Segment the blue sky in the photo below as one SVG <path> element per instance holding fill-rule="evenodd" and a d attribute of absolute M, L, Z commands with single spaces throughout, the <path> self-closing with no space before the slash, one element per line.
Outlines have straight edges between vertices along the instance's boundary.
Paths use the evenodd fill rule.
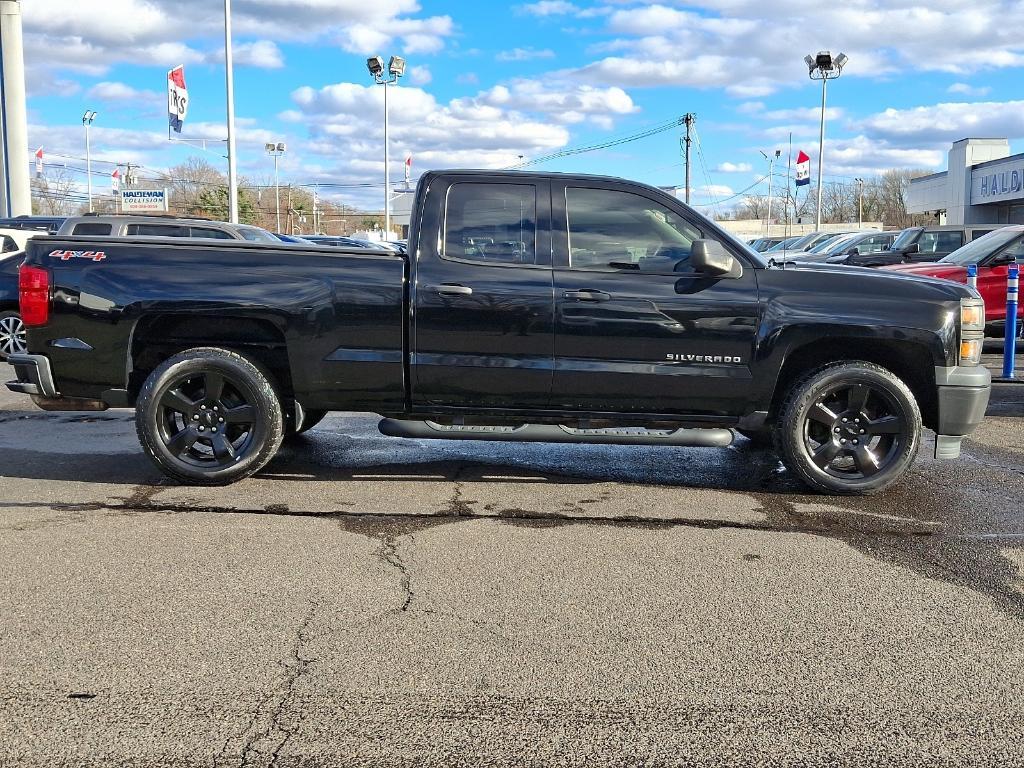
<path fill-rule="evenodd" d="M 633 134 L 694 111 L 703 161 L 694 153 L 695 201 L 725 209 L 768 170 L 758 150 L 786 149 L 790 131 L 795 147 L 816 157 L 819 86 L 808 80 L 802 57 L 824 48 L 851 57 L 840 81 L 830 84 L 825 177 L 847 182 L 894 167 L 944 169 L 947 145 L 963 136 L 1008 136 L 1015 151 L 1024 150 L 1024 2 L 931 0 L 923 2 L 857 0 L 831 5 L 781 0 L 664 0 L 656 4 L 621 0 L 549 0 L 515 3 L 426 0 L 234 0 L 239 172 L 258 182 L 269 183 L 273 165 L 262 144 L 286 140 L 289 150 L 281 165 L 282 182 L 339 184 L 335 197 L 373 208 L 383 173 L 381 88 L 372 87 L 364 64 L 367 54 L 404 55 L 411 69 L 391 96 L 393 177 L 401 179 L 404 156 L 413 155 L 414 175 L 434 167 L 498 167 Z M 78 167 L 85 148 L 80 116 L 87 107 L 100 113 L 92 133 L 97 175 L 127 161 L 142 164 L 144 177 L 197 153 L 223 166 L 215 141 L 207 152 L 167 142 L 164 88 L 167 68 L 184 62 L 192 101 L 184 136 L 221 139 L 224 135 L 223 19 L 219 0 L 26 0 L 24 7 L 31 151 L 42 144 L 48 162 Z M 683 184 L 678 128 L 636 142 L 539 164 L 538 169 L 613 174 L 661 185 Z"/>

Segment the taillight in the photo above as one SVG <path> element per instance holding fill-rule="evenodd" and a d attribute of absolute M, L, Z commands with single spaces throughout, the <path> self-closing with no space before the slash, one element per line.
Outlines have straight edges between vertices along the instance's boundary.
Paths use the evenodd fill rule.
<path fill-rule="evenodd" d="M 45 325 L 49 318 L 49 274 L 47 270 L 37 267 L 22 265 L 19 270 L 19 296 L 20 312 L 24 326 L 38 326 Z"/>

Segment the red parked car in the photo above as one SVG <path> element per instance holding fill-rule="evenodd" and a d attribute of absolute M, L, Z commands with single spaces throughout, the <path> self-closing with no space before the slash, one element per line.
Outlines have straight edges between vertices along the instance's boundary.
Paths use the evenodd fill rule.
<path fill-rule="evenodd" d="M 967 266 L 974 263 L 978 268 L 977 287 L 985 303 L 986 329 L 991 335 L 1003 335 L 1006 321 L 1006 289 L 1008 266 L 1016 261 L 1024 267 L 1024 225 L 1014 225 L 1001 228 L 987 234 L 954 251 L 937 262 L 924 264 L 904 264 L 881 267 L 883 269 L 923 276 L 935 277 L 961 283 L 967 283 Z M 1018 318 L 1024 318 L 1024 302 L 1018 304 Z"/>

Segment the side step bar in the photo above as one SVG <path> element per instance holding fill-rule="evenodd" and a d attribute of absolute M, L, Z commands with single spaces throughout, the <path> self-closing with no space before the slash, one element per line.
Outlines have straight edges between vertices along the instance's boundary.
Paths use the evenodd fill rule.
<path fill-rule="evenodd" d="M 379 431 L 386 436 L 419 439 L 475 440 L 492 441 L 627 445 L 654 445 L 684 447 L 726 447 L 733 442 L 733 433 L 730 429 L 684 428 L 673 430 L 650 430 L 638 428 L 579 429 L 556 425 L 527 424 L 519 426 L 448 426 L 429 421 L 413 421 L 385 418 L 378 425 Z"/>

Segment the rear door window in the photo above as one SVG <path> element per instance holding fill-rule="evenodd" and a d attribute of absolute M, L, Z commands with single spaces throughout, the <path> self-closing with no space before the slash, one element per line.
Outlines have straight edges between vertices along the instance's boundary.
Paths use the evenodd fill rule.
<path fill-rule="evenodd" d="M 920 253 L 949 253 L 959 248 L 963 245 L 963 233 L 959 231 L 925 231 L 918 240 Z"/>
<path fill-rule="evenodd" d="M 218 229 L 202 227 L 191 227 L 191 236 L 195 238 L 220 239 L 235 239 L 228 232 Z"/>
<path fill-rule="evenodd" d="M 519 184 L 455 183 L 449 190 L 446 205 L 444 247 L 444 257 L 483 263 L 532 265 L 537 263 L 537 190 L 535 185 Z"/>
<path fill-rule="evenodd" d="M 92 222 L 76 224 L 73 231 L 72 235 L 101 236 L 109 236 L 112 232 L 112 225 L 108 223 Z"/>
<path fill-rule="evenodd" d="M 133 223 L 126 226 L 126 236 L 180 237 L 185 238 L 190 237 L 190 231 L 188 226 L 157 224 L 151 224 Z"/>

